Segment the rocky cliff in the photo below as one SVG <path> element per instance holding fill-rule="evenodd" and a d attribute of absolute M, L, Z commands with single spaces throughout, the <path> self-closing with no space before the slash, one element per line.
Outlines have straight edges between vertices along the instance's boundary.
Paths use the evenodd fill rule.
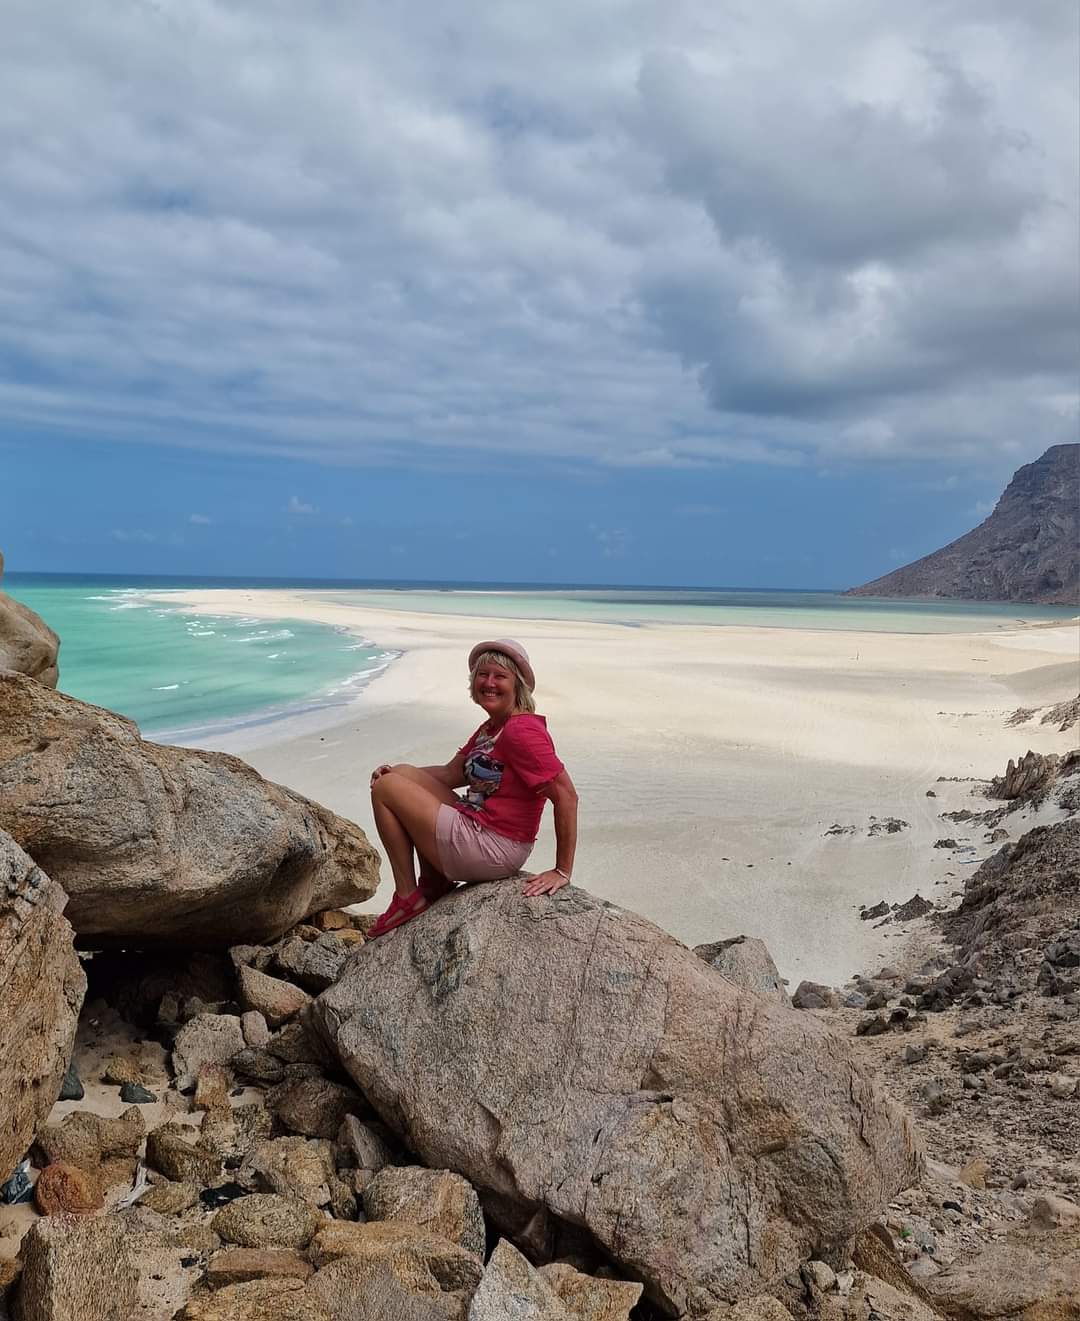
<path fill-rule="evenodd" d="M 1018 469 L 989 517 L 975 529 L 936 552 L 850 591 L 851 595 L 998 600 L 1051 604 L 1080 604 L 1080 444 L 1051 446 L 1039 459 Z"/>

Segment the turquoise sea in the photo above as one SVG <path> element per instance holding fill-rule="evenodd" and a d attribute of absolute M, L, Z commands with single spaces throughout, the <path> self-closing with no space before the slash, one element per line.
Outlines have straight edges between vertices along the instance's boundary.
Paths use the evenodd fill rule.
<path fill-rule="evenodd" d="M 333 627 L 285 619 L 269 621 L 252 617 L 197 615 L 150 598 L 158 593 L 198 587 L 250 585 L 231 580 L 191 580 L 11 574 L 0 585 L 7 593 L 35 610 L 61 637 L 61 691 L 133 718 L 145 733 L 182 739 L 212 728 L 233 727 L 347 702 L 396 655 Z"/>
<path fill-rule="evenodd" d="M 1062 622 L 1076 617 L 1076 608 L 1021 606 L 1011 603 L 917 602 L 851 597 L 816 591 L 784 591 L 381 583 L 314 580 L 186 579 L 76 575 L 7 574 L 2 589 L 37 611 L 62 638 L 60 689 L 74 696 L 131 716 L 149 735 L 187 738 L 206 730 L 234 727 L 348 702 L 395 657 L 374 638 L 362 640 L 333 627 L 286 619 L 196 615 L 168 603 L 166 594 L 187 589 L 302 590 L 304 594 L 354 606 L 514 618 L 592 620 L 632 627 L 655 623 L 901 632 L 984 632 L 1040 621 Z"/>

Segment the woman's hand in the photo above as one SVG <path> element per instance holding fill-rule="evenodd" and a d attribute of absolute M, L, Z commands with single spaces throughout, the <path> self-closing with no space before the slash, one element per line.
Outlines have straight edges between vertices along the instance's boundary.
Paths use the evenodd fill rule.
<path fill-rule="evenodd" d="M 384 774 L 392 770 L 391 764 L 382 764 L 371 773 L 370 785 L 373 786 L 378 779 Z"/>
<path fill-rule="evenodd" d="M 568 878 L 554 868 L 530 877 L 521 889 L 524 896 L 533 897 L 544 894 L 552 894 L 568 884 Z"/>

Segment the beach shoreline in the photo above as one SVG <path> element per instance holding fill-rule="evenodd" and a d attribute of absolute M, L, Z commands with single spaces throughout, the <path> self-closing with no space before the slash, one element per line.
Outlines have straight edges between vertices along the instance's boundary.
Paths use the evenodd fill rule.
<path fill-rule="evenodd" d="M 1037 722 L 1018 730 L 1004 725 L 1011 711 L 1075 697 L 1076 625 L 1029 625 L 983 633 L 865 633 L 736 625 L 644 624 L 630 631 L 617 623 L 499 617 L 495 592 L 490 615 L 426 614 L 309 597 L 302 592 L 233 590 L 172 591 L 160 598 L 198 613 L 235 613 L 333 624 L 398 655 L 346 705 L 325 713 L 210 734 L 199 744 L 238 754 L 261 772 L 357 821 L 374 840 L 367 787 L 370 768 L 386 760 L 428 764 L 448 760 L 480 720 L 466 692 L 465 654 L 483 636 L 515 636 L 530 649 L 538 675 L 538 702 L 581 794 L 581 841 L 574 880 L 603 898 L 634 909 L 691 945 L 743 934 L 763 937 L 792 987 L 803 977 L 834 984 L 890 955 L 905 933 L 859 920 L 859 906 L 907 901 L 916 891 L 940 904 L 990 848 L 979 833 L 958 842 L 969 854 L 933 849 L 937 838 L 964 833 L 939 814 L 977 806 L 970 789 L 1028 749 L 1063 752 L 1073 739 Z M 549 866 L 554 844 L 548 819 L 529 866 Z M 1014 837 L 1034 823 L 1019 812 L 1009 826 Z M 889 818 L 906 822 L 893 833 L 879 824 Z M 385 882 L 371 907 L 385 907 Z"/>

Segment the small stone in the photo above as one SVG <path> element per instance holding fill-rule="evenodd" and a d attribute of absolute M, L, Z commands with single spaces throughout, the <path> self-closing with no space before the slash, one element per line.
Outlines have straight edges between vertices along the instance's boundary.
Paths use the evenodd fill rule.
<path fill-rule="evenodd" d="M 125 1082 L 120 1088 L 120 1100 L 126 1104 L 136 1105 L 153 1103 L 158 1100 L 157 1095 L 138 1082 Z"/>
<path fill-rule="evenodd" d="M 800 983 L 792 997 L 792 1006 L 797 1009 L 809 1009 L 832 1008 L 839 1006 L 839 998 L 835 991 L 830 987 L 804 980 Z"/>
<path fill-rule="evenodd" d="M 836 1280 L 835 1272 L 826 1263 L 819 1260 L 811 1260 L 802 1267 L 802 1275 L 811 1291 L 818 1294 L 829 1292 L 835 1286 Z"/>
<path fill-rule="evenodd" d="M 433 1170 L 417 1166 L 385 1166 L 366 1186 L 363 1193 L 364 1211 L 369 1221 L 386 1221 L 411 1224 L 456 1243 L 480 1257 L 484 1254 L 486 1239 L 485 1224 L 477 1193 L 470 1183 L 461 1176 L 448 1170 Z"/>
<path fill-rule="evenodd" d="M 272 1192 L 297 1198 L 316 1208 L 326 1206 L 331 1200 L 331 1182 L 335 1174 L 333 1150 L 328 1142 L 294 1136 L 261 1141 L 247 1153 L 237 1175 L 238 1181 L 253 1189 L 267 1189 Z"/>
<path fill-rule="evenodd" d="M 52 1162 L 41 1171 L 35 1187 L 35 1203 L 40 1213 L 44 1216 L 63 1214 L 88 1215 L 100 1209 L 105 1204 L 101 1188 L 94 1176 L 75 1166 L 62 1162 Z"/>
<path fill-rule="evenodd" d="M 265 1248 L 261 1249 L 232 1247 L 215 1252 L 207 1267 L 206 1282 L 214 1288 L 256 1279 L 277 1278 L 305 1280 L 314 1273 L 314 1268 L 293 1250 L 284 1248 Z"/>
<path fill-rule="evenodd" d="M 928 1056 L 929 1049 L 927 1043 L 911 1043 L 906 1046 L 903 1057 L 903 1062 L 909 1065 L 923 1062 Z"/>
<path fill-rule="evenodd" d="M 76 1061 L 73 1056 L 69 1064 L 62 1083 L 58 1101 L 75 1101 L 84 1099 L 85 1091 L 78 1073 Z"/>
<path fill-rule="evenodd" d="M 139 1205 L 162 1215 L 178 1215 L 199 1203 L 199 1189 L 194 1183 L 166 1180 L 154 1185 L 140 1198 Z"/>
<path fill-rule="evenodd" d="M 268 975 L 250 967 L 240 967 L 238 974 L 239 994 L 245 1009 L 260 1011 L 271 1027 L 277 1027 L 291 1019 L 311 1001 L 311 996 L 291 983 Z"/>
<path fill-rule="evenodd" d="M 360 1170 L 377 1172 L 394 1162 L 394 1152 L 378 1130 L 372 1125 L 363 1123 L 353 1115 L 346 1115 L 337 1134 L 337 1145 L 350 1153 Z"/>
<path fill-rule="evenodd" d="M 177 1321 L 338 1321 L 349 1313 L 344 1312 L 332 1313 L 308 1294 L 304 1281 L 294 1278 L 263 1278 L 226 1286 L 191 1298 L 182 1311 L 177 1314 Z M 355 1306 L 356 1290 L 348 1299 L 350 1306 Z M 365 1314 L 352 1312 L 360 1317 Z"/>
<path fill-rule="evenodd" d="M 173 1048 L 172 1061 L 178 1089 L 183 1090 L 196 1084 L 199 1069 L 206 1063 L 227 1064 L 237 1053 L 246 1047 L 240 1019 L 237 1015 L 198 1014 L 185 1024 L 177 1034 Z"/>
<path fill-rule="evenodd" d="M 232 1075 L 220 1064 L 208 1062 L 201 1065 L 198 1070 L 192 1108 L 199 1110 L 221 1110 L 227 1113 L 230 1109 L 229 1092 L 232 1085 Z"/>
<path fill-rule="evenodd" d="M 134 1083 L 141 1084 L 143 1080 L 142 1070 L 136 1061 L 129 1056 L 123 1055 L 117 1055 L 110 1058 L 106 1064 L 102 1074 L 102 1081 L 109 1084 L 120 1086 L 126 1083 Z"/>
<path fill-rule="evenodd" d="M 358 930 L 352 928 L 344 930 L 340 930 L 335 933 L 336 938 L 341 942 L 351 948 L 359 947 L 365 943 L 365 936 Z"/>
<path fill-rule="evenodd" d="M 350 1089 L 318 1076 L 286 1080 L 266 1093 L 266 1107 L 288 1130 L 309 1137 L 335 1138 L 346 1115 L 362 1106 L 361 1098 Z"/>
<path fill-rule="evenodd" d="M 572 1317 L 581 1321 L 627 1321 L 644 1290 L 641 1284 L 592 1276 L 578 1271 L 568 1263 L 558 1262 L 539 1267 L 537 1272 L 559 1297 Z"/>
<path fill-rule="evenodd" d="M 251 1081 L 270 1086 L 280 1083 L 284 1079 L 286 1068 L 283 1062 L 264 1048 L 248 1047 L 238 1052 L 231 1060 L 231 1066 L 238 1075 Z"/>
<path fill-rule="evenodd" d="M 316 1210 L 300 1200 L 275 1194 L 253 1194 L 238 1198 L 218 1211 L 211 1222 L 211 1229 L 227 1242 L 250 1248 L 274 1247 L 304 1249 L 322 1225 L 329 1224 Z"/>
<path fill-rule="evenodd" d="M 308 923 L 321 932 L 347 930 L 352 930 L 352 917 L 347 913 L 340 910 L 324 910 L 313 915 L 307 919 Z"/>
<path fill-rule="evenodd" d="M 146 1159 L 148 1164 L 174 1181 L 191 1182 L 203 1187 L 212 1184 L 220 1176 L 221 1160 L 217 1155 L 197 1146 L 191 1140 L 197 1136 L 191 1128 L 175 1123 L 167 1123 L 153 1130 L 147 1137 Z"/>
<path fill-rule="evenodd" d="M 967 1186 L 977 1190 L 982 1190 L 986 1188 L 986 1178 L 990 1168 L 988 1162 L 981 1158 L 975 1158 L 959 1169 L 957 1178 Z"/>
<path fill-rule="evenodd" d="M 248 1047 L 258 1048 L 265 1047 L 270 1039 L 270 1029 L 263 1015 L 258 1010 L 247 1010 L 241 1017 L 241 1025 L 245 1042 Z"/>
<path fill-rule="evenodd" d="M 1048 1086 L 1052 1096 L 1058 1099 L 1069 1099 L 1076 1093 L 1078 1080 L 1076 1078 L 1062 1074 L 1053 1074 L 1048 1081 Z"/>
<path fill-rule="evenodd" d="M 313 1064 L 321 1067 L 334 1065 L 335 1061 L 321 1041 L 306 1025 L 302 1018 L 285 1025 L 273 1033 L 266 1049 L 285 1064 Z"/>

